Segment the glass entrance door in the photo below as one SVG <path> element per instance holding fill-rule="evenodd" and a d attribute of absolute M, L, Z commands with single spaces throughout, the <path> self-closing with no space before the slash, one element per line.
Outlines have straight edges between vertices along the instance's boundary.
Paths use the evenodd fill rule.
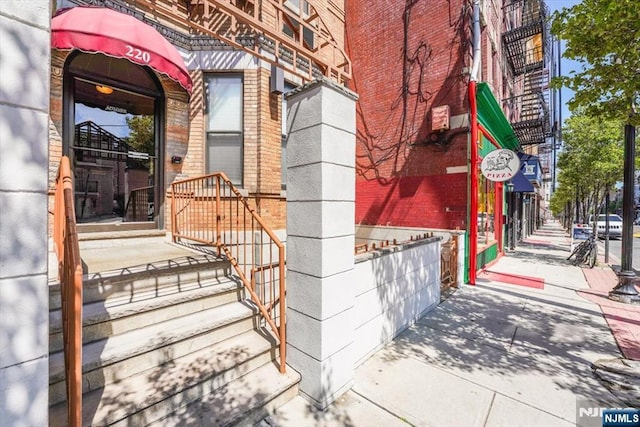
<path fill-rule="evenodd" d="M 74 77 L 74 135 L 71 147 L 74 165 L 76 214 L 78 222 L 154 221 L 156 205 L 154 200 L 158 166 L 155 128 L 155 98 L 81 77 Z"/>

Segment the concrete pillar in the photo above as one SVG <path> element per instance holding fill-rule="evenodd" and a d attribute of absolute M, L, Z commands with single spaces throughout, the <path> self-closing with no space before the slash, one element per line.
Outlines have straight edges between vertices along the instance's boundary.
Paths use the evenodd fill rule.
<path fill-rule="evenodd" d="M 48 140 L 50 52 L 50 24 L 51 8 L 49 0 L 1 0 L 0 5 L 0 38 L 2 45 L 0 54 L 0 164 L 0 424 L 8 426 L 48 426 L 48 315 L 47 244 Z"/>
<path fill-rule="evenodd" d="M 287 302 L 288 364 L 301 373 L 301 394 L 317 407 L 324 408 L 352 386 L 354 378 L 355 293 L 353 284 L 355 232 L 355 104 L 357 96 L 343 87 L 323 79 L 314 81 L 289 93 L 287 98 Z"/>

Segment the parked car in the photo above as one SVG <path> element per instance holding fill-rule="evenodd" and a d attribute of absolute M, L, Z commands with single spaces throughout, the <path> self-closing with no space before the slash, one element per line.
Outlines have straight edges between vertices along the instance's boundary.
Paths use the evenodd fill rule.
<path fill-rule="evenodd" d="M 622 218 L 618 215 L 614 214 L 609 214 L 609 238 L 622 238 L 622 226 L 623 222 Z M 597 227 L 598 237 L 604 238 L 606 229 L 606 222 L 607 214 L 600 214 L 597 218 Z M 594 226 L 592 220 L 589 221 L 590 226 Z"/>

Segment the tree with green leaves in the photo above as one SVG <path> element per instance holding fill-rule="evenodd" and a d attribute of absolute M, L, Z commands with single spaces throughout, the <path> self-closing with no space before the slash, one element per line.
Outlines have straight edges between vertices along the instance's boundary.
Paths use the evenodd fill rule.
<path fill-rule="evenodd" d="M 624 121 L 624 148 L 623 225 L 621 270 L 618 284 L 609 295 L 614 300 L 631 303 L 640 303 L 640 295 L 634 286 L 635 274 L 632 268 L 633 236 L 632 220 L 634 215 L 633 180 L 635 157 L 635 127 L 640 125 L 640 115 L 637 108 L 640 103 L 640 8 L 635 0 L 584 0 L 571 8 L 564 8 L 553 16 L 552 30 L 559 38 L 566 41 L 565 58 L 573 59 L 582 64 L 582 70 L 556 80 L 555 84 L 565 85 L 574 90 L 575 94 L 569 104 L 572 111 L 582 108 L 586 114 L 593 117 L 618 119 Z"/>
<path fill-rule="evenodd" d="M 146 153 L 152 156 L 156 155 L 155 154 L 154 125 L 154 116 L 134 116 L 126 118 L 126 123 L 129 128 L 130 132 L 127 138 L 127 142 L 131 148 L 135 151 Z"/>
<path fill-rule="evenodd" d="M 574 219 L 574 209 L 575 191 L 572 185 L 561 182 L 567 178 L 559 175 L 558 180 L 559 185 L 556 190 L 552 195 L 550 201 L 549 206 L 554 216 L 560 218 L 564 227 L 570 229 Z"/>
<path fill-rule="evenodd" d="M 618 119 L 601 119 L 579 112 L 567 119 L 563 130 L 564 148 L 558 158 L 558 166 L 560 170 L 558 177 L 558 190 L 552 195 L 551 206 L 552 210 L 557 216 L 565 207 L 567 202 L 578 203 L 580 216 L 575 220 L 586 223 L 588 216 L 599 211 L 606 189 L 611 187 L 623 177 L 623 143 L 621 131 L 624 123 Z M 568 214 L 573 215 L 573 211 Z"/>
<path fill-rule="evenodd" d="M 553 13 L 551 30 L 556 36 L 566 42 L 566 47 L 563 57 L 576 61 L 583 66 L 581 70 L 572 72 L 567 76 L 555 77 L 552 83 L 556 88 L 567 87 L 574 91 L 574 95 L 568 104 L 573 113 L 579 111 L 582 115 L 600 119 L 618 120 L 627 125 L 625 132 L 640 124 L 640 115 L 637 108 L 640 103 L 640 8 L 635 0 L 581 0 L 583 2 Z M 560 167 L 569 167 L 565 161 Z M 622 127 L 619 132 L 622 141 Z M 625 160 L 620 159 L 621 166 Z"/>
<path fill-rule="evenodd" d="M 576 93 L 568 103 L 571 110 L 582 108 L 586 114 L 598 117 L 618 118 L 636 126 L 640 125 L 640 115 L 637 110 L 640 100 L 640 8 L 636 0 L 584 0 L 570 8 L 564 8 L 553 15 L 552 32 L 567 43 L 563 56 L 576 61 L 582 65 L 582 70 L 555 79 L 554 86 L 566 86 Z"/>

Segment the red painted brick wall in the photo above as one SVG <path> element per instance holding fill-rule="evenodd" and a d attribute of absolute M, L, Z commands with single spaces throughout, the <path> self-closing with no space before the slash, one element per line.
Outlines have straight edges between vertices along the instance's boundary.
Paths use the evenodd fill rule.
<path fill-rule="evenodd" d="M 454 130 L 439 136 L 431 133 L 431 107 L 448 104 L 452 116 L 468 114 L 467 96 L 468 70 L 471 64 L 470 9 L 463 0 L 437 2 L 422 0 L 387 2 L 372 2 L 368 0 L 350 0 L 346 2 L 346 30 L 347 46 L 353 65 L 353 78 L 349 86 L 360 96 L 357 106 L 357 159 L 356 222 L 364 224 L 382 224 L 445 228 L 465 227 L 467 192 L 467 173 L 447 174 L 447 168 L 466 166 L 468 137 L 466 128 Z"/>
<path fill-rule="evenodd" d="M 359 180 L 356 184 L 356 213 L 357 223 L 372 225 L 391 225 L 412 227 L 421 226 L 444 229 L 466 229 L 467 175 L 463 173 L 456 174 L 404 177 L 391 180 L 383 184 L 376 180 Z"/>

